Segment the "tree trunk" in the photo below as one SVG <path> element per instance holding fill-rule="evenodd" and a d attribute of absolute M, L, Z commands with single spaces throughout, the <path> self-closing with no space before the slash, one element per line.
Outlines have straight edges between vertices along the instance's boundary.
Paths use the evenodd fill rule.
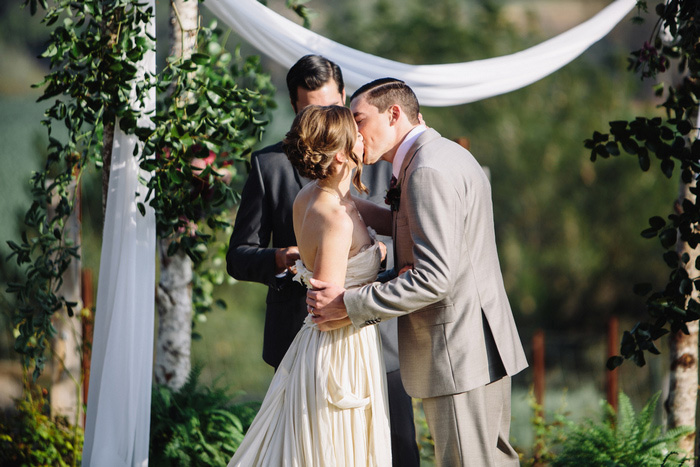
<path fill-rule="evenodd" d="M 167 385 L 174 389 L 180 389 L 185 383 L 191 367 L 190 361 L 192 309 L 191 287 L 192 273 L 192 263 L 189 257 L 181 250 L 172 256 L 167 256 L 168 240 L 160 240 L 158 245 L 161 268 L 157 292 L 156 303 L 158 314 L 158 332 L 156 342 L 156 353 L 154 369 L 154 375 L 156 383 Z"/>
<path fill-rule="evenodd" d="M 189 257 L 181 250 L 171 257 L 166 256 L 170 240 L 159 240 L 159 247 L 161 266 L 156 302 L 159 320 L 156 344 L 155 371 L 155 381 L 160 384 L 165 384 L 174 389 L 179 389 L 185 382 L 191 367 L 190 359 L 191 341 L 192 297 L 191 293 L 192 263 Z M 194 0 L 172 0 L 171 5 L 171 56 L 176 57 L 189 58 L 195 50 L 198 24 L 198 2 Z"/>
<path fill-rule="evenodd" d="M 171 44 L 170 57 L 181 57 L 184 59 L 188 59 L 196 49 L 196 44 L 198 25 L 199 13 L 197 0 L 171 0 L 171 7 L 170 19 L 171 27 Z"/>
<path fill-rule="evenodd" d="M 698 320 L 688 323 L 689 335 L 679 332 L 670 336 L 670 350 L 671 362 L 669 395 L 665 405 L 668 412 L 668 427 L 672 428 L 680 426 L 696 426 L 696 411 L 698 388 Z M 698 277 L 698 272 L 695 266 L 695 260 L 699 252 L 698 248 L 692 250 L 687 243 L 679 242 L 678 250 L 679 255 L 690 254 L 690 260 L 685 267 L 690 277 Z M 696 449 L 696 436 L 694 432 L 682 438 L 678 446 L 688 459 L 694 458 Z M 689 190 L 694 184 L 686 185 L 681 183 L 678 207 L 684 199 L 694 200 L 694 196 Z M 698 293 L 694 290 L 692 298 L 698 300 Z"/>
<path fill-rule="evenodd" d="M 68 301 L 77 303 L 74 316 L 70 317 L 67 313 L 54 313 L 52 323 L 57 332 L 52 342 L 52 363 L 50 408 L 52 416 L 65 416 L 73 426 L 81 423 L 80 410 L 82 406 L 81 395 L 81 323 L 80 312 L 82 308 L 81 289 L 81 261 L 74 257 L 70 263 L 69 267 L 62 277 L 63 282 L 59 293 Z M 80 198 L 78 185 L 74 184 L 69 187 L 71 195 L 75 200 L 75 205 L 72 213 L 66 220 L 66 225 L 64 233 L 64 241 L 76 245 L 80 245 Z"/>

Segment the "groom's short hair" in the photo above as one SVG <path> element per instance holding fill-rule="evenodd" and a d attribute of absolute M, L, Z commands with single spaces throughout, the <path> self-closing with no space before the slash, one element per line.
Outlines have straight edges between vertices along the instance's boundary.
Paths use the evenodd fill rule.
<path fill-rule="evenodd" d="M 298 98 L 298 88 L 300 87 L 308 91 L 314 91 L 322 87 L 332 80 L 337 84 L 339 94 L 342 94 L 344 89 L 344 82 L 341 70 L 339 66 L 333 62 L 319 55 L 306 55 L 297 61 L 289 70 L 286 79 L 288 89 L 291 101 L 295 106 Z"/>
<path fill-rule="evenodd" d="M 398 104 L 406 115 L 410 123 L 415 124 L 419 123 L 419 114 L 420 110 L 419 103 L 415 94 L 411 88 L 403 81 L 393 78 L 381 78 L 366 84 L 359 88 L 351 97 L 350 102 L 364 94 L 367 103 L 376 107 L 380 113 L 385 112 L 390 106 Z"/>

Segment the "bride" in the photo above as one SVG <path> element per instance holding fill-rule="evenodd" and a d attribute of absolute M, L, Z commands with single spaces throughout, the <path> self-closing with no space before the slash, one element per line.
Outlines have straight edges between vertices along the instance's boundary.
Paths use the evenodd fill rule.
<path fill-rule="evenodd" d="M 275 373 L 258 414 L 228 466 L 391 466 L 391 448 L 385 374 L 377 325 L 355 329 L 348 319 L 320 329 L 312 321 L 312 310 Z M 297 261 L 297 279 L 308 285 L 310 276 L 348 288 L 375 281 L 383 253 L 373 231 L 364 224 L 358 205 L 367 220 L 382 234 L 390 231 L 388 211 L 369 202 L 353 198 L 349 191 L 351 180 L 358 190 L 367 191 L 361 181 L 363 142 L 350 110 L 339 106 L 308 106 L 298 114 L 283 143 L 287 156 L 301 175 L 312 180 L 300 192 L 294 201 L 293 222 L 301 259 Z"/>

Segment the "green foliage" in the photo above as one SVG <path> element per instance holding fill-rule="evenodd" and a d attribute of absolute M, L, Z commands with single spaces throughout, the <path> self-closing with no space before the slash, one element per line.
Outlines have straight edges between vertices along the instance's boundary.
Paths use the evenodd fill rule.
<path fill-rule="evenodd" d="M 6 413 L 0 420 L 0 464 L 7 467 L 14 467 L 57 466 L 64 467 L 80 465 L 83 441 L 83 430 L 78 426 L 71 426 L 65 417 L 50 417 L 49 412 L 49 406 L 45 398 L 47 393 L 45 389 L 34 387 L 30 388 L 27 383 L 23 398 L 17 402 L 17 413 Z"/>
<path fill-rule="evenodd" d="M 78 246 L 64 240 L 64 227 L 74 205 L 71 183 L 80 181 L 84 170 L 92 164 L 101 168 L 103 161 L 103 138 L 117 121 L 124 132 L 137 135 L 144 145 L 139 154 L 142 168 L 154 174 L 147 183 L 148 195 L 136 203 L 143 214 L 146 202 L 155 209 L 158 237 L 171 239 L 169 255 L 182 248 L 199 266 L 207 256 L 207 246 L 215 237 L 214 232 L 229 225 L 227 214 L 235 203 L 235 194 L 228 185 L 236 163 L 242 161 L 262 135 L 268 109 L 273 107 L 273 87 L 268 76 L 263 74 L 257 57 L 242 58 L 239 49 L 233 54 L 226 51 L 219 30 L 203 28 L 200 32 L 200 50 L 187 59 L 172 61 L 159 76 L 147 75 L 135 82 L 137 102 L 155 85 L 163 97 L 149 127 L 139 127 L 140 112 L 134 110 L 130 94 L 137 70 L 137 62 L 155 46 L 153 38 L 141 36 L 140 29 L 151 20 L 153 12 L 134 0 L 87 0 L 80 2 L 65 0 L 24 0 L 34 15 L 40 7 L 46 10 L 42 23 L 53 29 L 43 57 L 50 59 L 51 71 L 39 86 L 43 86 L 42 100 L 54 100 L 44 115 L 49 137 L 48 157 L 44 169 L 35 173 L 32 179 L 33 202 L 24 219 L 27 228 L 19 242 L 7 242 L 21 272 L 19 280 L 9 284 L 7 291 L 16 296 L 17 308 L 12 325 L 20 331 L 14 345 L 26 366 L 35 365 L 35 378 L 44 368 L 46 345 L 56 332 L 50 322 L 53 313 L 64 310 L 71 316 L 75 305 L 60 296 L 61 278 L 73 258 L 78 257 Z M 195 297 L 204 299 L 194 307 L 198 312 L 210 310 L 211 277 L 205 273 L 200 275 Z M 53 136 L 60 125 L 67 130 L 67 142 Z M 58 207 L 50 214 L 49 207 L 56 199 Z"/>
<path fill-rule="evenodd" d="M 80 180 L 83 169 L 91 162 L 101 164 L 103 125 L 119 118 L 127 122 L 137 119 L 137 114 L 129 105 L 130 82 L 136 74 L 136 64 L 153 45 L 153 41 L 139 36 L 139 28 L 148 22 L 153 12 L 141 8 L 135 0 L 73 2 L 69 0 L 39 0 L 25 0 L 33 15 L 40 6 L 47 11 L 42 21 L 46 27 L 53 27 L 48 43 L 42 57 L 49 59 L 52 70 L 41 84 L 43 91 L 40 101 L 53 99 L 53 104 L 46 110 L 44 123 L 50 140 L 45 168 L 32 176 L 32 204 L 24 218 L 27 229 L 22 235 L 21 242 L 8 242 L 18 266 L 24 270 L 19 282 L 10 283 L 7 290 L 17 297 L 17 311 L 13 317 L 13 326 L 19 329 L 14 349 L 23 356 L 25 365 L 35 364 L 35 378 L 43 370 L 48 340 L 56 333 L 50 321 L 52 314 L 62 309 L 72 316 L 74 304 L 66 301 L 59 293 L 63 276 L 72 258 L 77 257 L 78 246 L 65 241 L 63 237 L 66 220 L 73 209 L 74 200 L 70 186 L 76 180 Z M 67 140 L 62 142 L 53 136 L 59 126 L 66 126 Z M 57 206 L 51 214 L 48 208 L 53 204 Z"/>
<path fill-rule="evenodd" d="M 418 400 L 414 400 L 413 403 L 414 421 L 416 429 L 416 435 L 421 463 L 427 463 L 431 465 L 434 461 L 434 442 L 428 426 L 422 406 L 422 405 Z"/>
<path fill-rule="evenodd" d="M 555 456 L 551 464 L 553 467 L 566 466 L 596 467 L 603 466 L 616 467 L 639 466 L 681 466 L 685 460 L 674 451 L 677 442 L 680 438 L 693 431 L 693 427 L 678 427 L 663 434 L 663 428 L 653 423 L 654 412 L 661 392 L 654 395 L 637 416 L 628 397 L 621 392 L 619 398 L 619 412 L 617 421 L 612 407 L 603 402 L 603 415 L 600 424 L 588 420 L 582 424 L 570 424 L 565 428 L 561 452 Z"/>
<path fill-rule="evenodd" d="M 562 442 L 562 429 L 567 423 L 565 416 L 561 410 L 554 414 L 554 421 L 548 422 L 545 415 L 544 407 L 537 402 L 534 393 L 534 388 L 531 387 L 528 396 L 528 401 L 533 413 L 531 420 L 531 424 L 534 432 L 534 442 L 532 458 L 528 459 L 523 459 L 521 453 L 521 465 L 528 467 L 547 465 L 555 459 L 556 455 L 552 449 L 554 445 Z"/>
<path fill-rule="evenodd" d="M 176 392 L 164 385 L 155 386 L 152 395 L 151 424 L 151 436 L 149 461 L 152 466 L 199 466 L 226 465 L 242 441 L 259 408 L 259 403 L 249 403 L 230 405 L 231 396 L 226 389 L 210 388 L 202 387 L 198 381 L 202 369 L 194 367 L 185 385 Z"/>
<path fill-rule="evenodd" d="M 181 247 L 197 265 L 206 255 L 209 236 L 198 228 L 193 228 L 193 223 L 198 222 L 214 230 L 229 226 L 228 214 L 237 198 L 228 184 L 229 178 L 225 173 L 233 171 L 236 163 L 244 160 L 261 137 L 267 121 L 266 112 L 275 105 L 273 99 L 274 89 L 268 75 L 263 74 L 258 57 L 252 56 L 244 59 L 237 48 L 234 55 L 224 48 L 225 42 L 214 23 L 211 28 L 202 28 L 199 38 L 200 50 L 189 59 L 171 62 L 159 78 L 158 89 L 164 98 L 159 104 L 155 116 L 151 119 L 156 128 L 136 128 L 136 121 L 129 124 L 144 141 L 141 167 L 153 175 L 147 183 L 149 191 L 145 200 L 138 203 L 141 210 L 145 201 L 155 210 L 158 237 L 174 239 L 169 254 L 173 254 Z"/>
<path fill-rule="evenodd" d="M 630 121 L 618 120 L 609 123 L 610 132 L 605 134 L 596 131 L 584 144 L 591 152 L 591 159 L 616 157 L 624 152 L 636 158 L 642 171 L 649 171 L 654 158 L 659 161 L 659 170 L 669 179 L 679 169 L 681 182 L 689 186 L 700 174 L 700 140 L 690 132 L 698 130 L 696 123 L 700 93 L 700 48 L 696 47 L 700 39 L 700 3 L 688 0 L 674 0 L 664 3 L 659 3 L 655 9 L 658 19 L 647 42 L 638 50 L 632 53 L 629 68 L 640 74 L 642 78 L 659 78 L 655 92 L 660 98 L 666 93 L 665 101 L 661 104 L 665 117 L 638 117 Z M 651 320 L 637 325 L 630 331 L 625 332 L 621 345 L 621 355 L 610 358 L 607 366 L 612 369 L 618 366 L 626 359 L 632 359 L 639 367 L 645 364 L 644 352 L 659 353 L 653 341 L 670 331 L 688 333 L 686 323 L 700 318 L 700 303 L 691 296 L 700 290 L 700 277 L 690 277 L 688 270 L 700 266 L 700 262 L 686 253 L 680 256 L 676 252 L 677 242 L 686 243 L 691 249 L 700 245 L 700 232 L 696 227 L 700 219 L 700 208 L 697 203 L 698 185 L 688 189 L 695 200 L 684 198 L 666 218 L 656 215 L 649 219 L 650 227 L 641 232 L 643 238 L 658 238 L 664 251 L 663 258 L 670 271 L 664 290 L 653 292 L 651 284 L 639 284 L 634 292 L 647 297 L 646 304 Z M 672 63 L 676 63 L 680 83 L 668 85 L 661 80 Z M 638 7 L 646 12 L 646 2 L 638 1 Z"/>

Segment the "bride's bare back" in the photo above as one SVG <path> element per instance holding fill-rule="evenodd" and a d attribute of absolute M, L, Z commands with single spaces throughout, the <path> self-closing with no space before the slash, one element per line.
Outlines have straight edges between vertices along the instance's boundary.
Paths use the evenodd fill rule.
<path fill-rule="evenodd" d="M 314 273 L 314 278 L 334 283 L 341 286 L 344 284 L 348 258 L 356 254 L 372 242 L 366 227 L 359 214 L 351 196 L 342 199 L 334 193 L 326 191 L 314 182 L 304 187 L 295 199 L 293 211 L 295 233 L 302 261 L 306 267 Z"/>

